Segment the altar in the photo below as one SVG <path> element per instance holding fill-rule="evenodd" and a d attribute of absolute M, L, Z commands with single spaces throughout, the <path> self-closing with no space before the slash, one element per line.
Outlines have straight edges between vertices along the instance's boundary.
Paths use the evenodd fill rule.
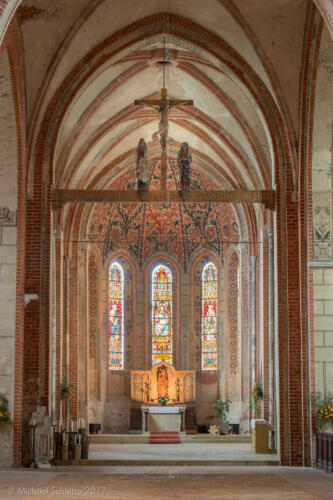
<path fill-rule="evenodd" d="M 185 432 L 185 414 L 186 406 L 141 406 L 142 416 L 142 432 L 159 431 L 172 431 Z"/>

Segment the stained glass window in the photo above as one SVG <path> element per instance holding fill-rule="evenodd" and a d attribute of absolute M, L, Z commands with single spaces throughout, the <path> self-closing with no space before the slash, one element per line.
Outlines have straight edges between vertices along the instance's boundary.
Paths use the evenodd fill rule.
<path fill-rule="evenodd" d="M 109 369 L 114 370 L 124 370 L 124 274 L 122 266 L 118 262 L 114 262 L 110 265 L 109 272 Z"/>
<path fill-rule="evenodd" d="M 172 274 L 169 268 L 163 265 L 159 265 L 153 269 L 152 276 L 152 364 L 153 366 L 163 361 L 172 364 Z"/>
<path fill-rule="evenodd" d="M 211 262 L 204 265 L 202 272 L 202 317 L 201 344 L 202 370 L 213 370 L 217 369 L 217 315 L 218 311 L 217 296 L 217 271 L 216 266 Z"/>

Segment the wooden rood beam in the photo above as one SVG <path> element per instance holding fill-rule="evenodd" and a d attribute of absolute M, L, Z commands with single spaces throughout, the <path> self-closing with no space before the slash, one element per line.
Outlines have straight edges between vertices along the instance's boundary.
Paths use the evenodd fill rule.
<path fill-rule="evenodd" d="M 54 189 L 52 193 L 52 200 L 53 208 L 60 208 L 64 203 L 73 202 L 89 202 L 94 203 L 98 202 L 137 203 L 211 203 L 263 203 L 266 209 L 275 210 L 275 190 L 255 190 L 233 191 L 192 191 L 188 190 L 178 191 L 153 191 L 111 190 L 90 190 L 68 189 Z"/>

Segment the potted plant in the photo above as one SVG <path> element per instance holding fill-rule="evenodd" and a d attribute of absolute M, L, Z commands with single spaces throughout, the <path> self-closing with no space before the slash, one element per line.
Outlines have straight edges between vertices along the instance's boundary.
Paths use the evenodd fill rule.
<path fill-rule="evenodd" d="M 325 396 L 319 391 L 316 391 L 311 397 L 311 402 L 315 417 L 316 421 L 316 425 L 317 429 L 323 432 L 333 432 L 333 394 L 328 392 Z"/>
<path fill-rule="evenodd" d="M 230 425 L 227 421 L 228 416 L 232 402 L 229 399 L 225 401 L 219 400 L 217 400 L 215 406 L 214 404 L 213 408 L 215 412 L 215 417 L 219 419 L 220 421 L 220 429 L 222 434 L 228 434 L 230 429 Z"/>
<path fill-rule="evenodd" d="M 264 396 L 262 384 L 260 380 L 256 380 L 252 393 L 250 397 L 250 404 L 249 404 L 253 419 L 254 418 L 258 418 L 258 414 L 259 406 Z"/>
<path fill-rule="evenodd" d="M 9 405 L 8 398 L 2 393 L 0 393 L 0 424 L 12 424 L 9 412 Z"/>
<path fill-rule="evenodd" d="M 158 402 L 161 406 L 165 406 L 167 403 L 169 399 L 167 398 L 169 397 L 163 396 L 165 397 L 160 396 L 159 398 L 158 396 Z"/>
<path fill-rule="evenodd" d="M 60 396 L 62 401 L 64 401 L 65 407 L 65 420 L 67 426 L 68 413 L 68 410 L 71 409 L 72 394 L 71 393 L 72 383 L 71 385 L 65 376 L 62 381 L 61 388 L 61 394 Z"/>

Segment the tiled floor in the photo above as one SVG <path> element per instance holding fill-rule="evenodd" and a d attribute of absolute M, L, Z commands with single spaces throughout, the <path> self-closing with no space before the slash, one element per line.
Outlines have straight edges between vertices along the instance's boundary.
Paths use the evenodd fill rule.
<path fill-rule="evenodd" d="M 329 475 L 312 469 L 301 469 L 276 467 L 141 467 L 60 467 L 50 470 L 14 470 L 0 471 L 0 499 L 40 499 L 57 498 L 62 500 L 73 498 L 113 499 L 118 500 L 179 499 L 183 500 L 192 499 L 208 500 L 217 499 L 309 500 L 333 498 L 333 474 Z"/>

